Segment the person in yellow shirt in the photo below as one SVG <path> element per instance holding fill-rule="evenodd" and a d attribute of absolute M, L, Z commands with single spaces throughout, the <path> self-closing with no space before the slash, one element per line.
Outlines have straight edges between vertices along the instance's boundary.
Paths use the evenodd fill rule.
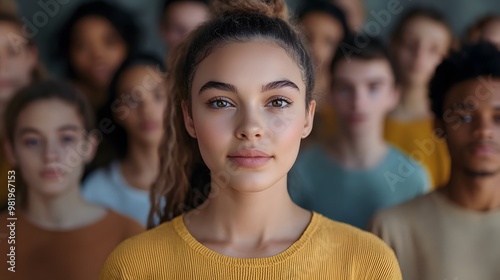
<path fill-rule="evenodd" d="M 443 16 L 436 11 L 424 9 L 415 9 L 406 14 L 398 24 L 392 36 L 391 49 L 402 77 L 401 99 L 399 104 L 393 112 L 387 118 L 385 128 L 385 139 L 411 156 L 415 160 L 423 164 L 427 169 L 431 177 L 432 186 L 436 188 L 447 184 L 450 172 L 450 161 L 449 154 L 444 140 L 435 135 L 439 130 L 434 130 L 434 117 L 430 109 L 428 98 L 428 86 L 436 67 L 448 53 L 452 45 L 453 40 L 451 31 Z"/>
<path fill-rule="evenodd" d="M 168 84 L 172 86 L 167 104 L 160 175 L 152 190 L 153 209 L 150 214 L 150 226 L 154 228 L 123 243 L 108 257 L 99 279 L 393 279 L 402 279 L 394 253 L 379 239 L 368 233 L 345 224 L 333 221 L 317 213 L 305 210 L 293 203 L 287 191 L 287 175 L 297 157 L 301 139 L 307 137 L 312 128 L 315 105 L 312 95 L 314 80 L 311 60 L 300 37 L 287 21 L 287 9 L 283 0 L 267 1 L 252 0 L 214 1 L 215 18 L 193 32 L 179 53 Z M 156 219 L 162 224 L 156 226 Z"/>

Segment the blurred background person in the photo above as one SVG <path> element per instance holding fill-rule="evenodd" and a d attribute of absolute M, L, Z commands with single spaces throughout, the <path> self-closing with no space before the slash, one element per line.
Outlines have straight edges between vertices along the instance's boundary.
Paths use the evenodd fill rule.
<path fill-rule="evenodd" d="M 80 191 L 80 182 L 85 164 L 89 162 L 95 153 L 96 137 L 91 132 L 93 124 L 93 114 L 83 95 L 78 94 L 71 85 L 55 81 L 42 81 L 34 83 L 14 96 L 9 103 L 6 114 L 10 118 L 1 118 L 6 128 L 7 140 L 5 147 L 10 162 L 15 168 L 16 189 L 15 224 L 16 239 L 15 248 L 15 274 L 7 269 L 9 246 L 13 245 L 3 241 L 0 244 L 4 266 L 0 273 L 0 279 L 69 279 L 78 280 L 97 279 L 99 271 L 110 252 L 125 239 L 143 231 L 143 227 L 134 221 L 102 207 L 86 202 L 82 197 Z M 0 229 L 0 235 L 7 236 L 9 228 L 5 226 Z M 11 216 L 6 210 L 0 216 L 5 221 Z"/>
<path fill-rule="evenodd" d="M 303 6 L 299 9 L 297 16 L 304 35 L 308 42 L 310 51 L 314 62 L 315 70 L 315 87 L 314 92 L 317 105 L 315 120 L 315 124 L 312 134 L 304 141 L 305 145 L 316 142 L 329 141 L 336 127 L 335 115 L 331 105 L 325 98 L 329 92 L 331 84 L 331 79 L 330 68 L 333 57 L 338 48 L 340 42 L 349 36 L 349 30 L 344 12 L 334 4 L 328 1 L 316 0 L 311 1 L 306 1 Z"/>
<path fill-rule="evenodd" d="M 66 65 L 66 75 L 87 97 L 95 111 L 102 106 L 107 99 L 108 88 L 114 73 L 128 55 L 136 51 L 140 39 L 139 34 L 139 29 L 130 13 L 119 6 L 102 1 L 92 1 L 80 5 L 64 24 L 57 38 L 58 42 L 57 55 Z"/>
<path fill-rule="evenodd" d="M 136 220 L 145 226 L 151 206 L 149 195 L 149 191 L 159 172 L 159 149 L 163 133 L 163 117 L 166 105 L 165 67 L 159 58 L 149 54 L 137 54 L 128 58 L 116 73 L 111 84 L 108 100 L 100 111 L 99 118 L 113 120 L 114 130 L 110 133 L 104 134 L 109 146 L 115 149 L 117 158 L 107 166 L 99 169 L 90 174 L 83 183 L 83 195 L 88 201 L 105 206 Z"/>
<path fill-rule="evenodd" d="M 428 175 L 421 165 L 411 160 L 397 149 L 386 143 L 383 137 L 384 120 L 388 112 L 394 108 L 399 100 L 398 83 L 398 75 L 386 49 L 378 39 L 371 38 L 367 45 L 347 57 L 340 48 L 334 57 L 332 65 L 332 84 L 329 98 L 339 122 L 333 138 L 329 143 L 318 145 L 311 145 L 300 154 L 289 177 L 289 191 L 293 201 L 303 208 L 320 213 L 334 220 L 350 224 L 362 229 L 366 229 L 370 219 L 376 211 L 404 202 L 427 192 L 430 188 Z M 350 45 L 354 45 L 355 41 L 352 39 L 344 41 Z"/>
<path fill-rule="evenodd" d="M 365 23 L 366 19 L 366 10 L 365 5 L 363 0 L 329 0 L 338 6 L 343 10 L 346 15 L 348 25 L 351 32 L 356 33 L 361 31 Z"/>
<path fill-rule="evenodd" d="M 447 142 L 452 162 L 450 181 L 442 188 L 404 204 L 378 213 L 375 218 L 371 230 L 388 243 L 395 250 L 405 280 L 436 279 L 468 279 L 497 280 L 500 276 L 500 209 L 500 53 L 495 46 L 482 42 L 476 45 L 466 46 L 460 51 L 452 54 L 438 67 L 431 83 L 430 93 L 432 109 L 436 116 L 438 125 L 445 132 L 442 136 Z"/>
<path fill-rule="evenodd" d="M 500 15 L 489 15 L 479 19 L 469 30 L 466 38 L 468 42 L 476 42 L 482 40 L 490 42 L 496 46 L 500 49 Z"/>
<path fill-rule="evenodd" d="M 165 0 L 164 3 L 160 20 L 160 34 L 167 47 L 167 52 L 171 52 L 195 29 L 201 24 L 209 19 L 210 16 L 209 5 L 210 0 Z"/>
<path fill-rule="evenodd" d="M 45 72 L 38 58 L 38 49 L 34 41 L 30 38 L 26 37 L 22 31 L 23 23 L 14 12 L 12 3 L 8 7 L 2 6 L 0 13 L 0 116 L 4 116 L 5 109 L 9 101 L 17 91 L 35 81 L 39 80 L 45 76 Z M 7 173 L 10 168 L 2 149 L 0 149 L 0 178 L 7 183 Z M 7 206 L 7 188 L 0 188 L 0 210 Z M 5 140 L 4 121 L 0 121 L 0 143 Z M 4 1 L 2 5 L 8 3 Z M 9 118 L 9 116 L 4 117 Z"/>
<path fill-rule="evenodd" d="M 401 89 L 401 99 L 394 111 L 390 113 L 386 121 L 385 136 L 387 141 L 399 148 L 424 165 L 427 169 L 431 177 L 433 187 L 440 187 L 447 183 L 450 170 L 450 161 L 445 142 L 437 137 L 434 132 L 434 116 L 429 107 L 428 90 L 430 80 L 437 66 L 449 52 L 452 46 L 453 38 L 451 31 L 444 17 L 438 11 L 420 8 L 409 11 L 399 22 L 392 35 L 391 44 L 391 51 L 395 59 L 402 78 Z"/>

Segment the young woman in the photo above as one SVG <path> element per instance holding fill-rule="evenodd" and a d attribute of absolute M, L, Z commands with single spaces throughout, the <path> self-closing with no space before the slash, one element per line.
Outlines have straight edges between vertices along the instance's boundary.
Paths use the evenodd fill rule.
<path fill-rule="evenodd" d="M 134 221 L 102 207 L 90 204 L 84 201 L 80 194 L 80 182 L 84 167 L 90 160 L 94 154 L 96 139 L 90 132 L 93 124 L 91 109 L 82 96 L 78 95 L 72 87 L 66 84 L 54 81 L 36 82 L 16 95 L 7 106 L 6 117 L 2 119 L 6 127 L 7 140 L 6 149 L 9 160 L 16 169 L 11 187 L 16 198 L 16 205 L 0 215 L 3 222 L 15 217 L 15 242 L 0 241 L 3 267 L 0 272 L 0 279 L 97 279 L 99 271 L 108 255 L 121 241 L 142 231 L 142 227 Z M 15 272 L 8 270 L 6 266 L 12 259 L 6 254 L 12 251 L 15 255 L 13 265 Z M 12 236 L 11 229 L 4 226 L 0 232 L 1 236 Z"/>
<path fill-rule="evenodd" d="M 3 116 L 8 102 L 19 89 L 34 81 L 38 80 L 44 76 L 44 72 L 38 57 L 38 50 L 33 40 L 24 36 L 22 29 L 24 24 L 17 16 L 10 13 L 4 13 L 0 12 L 0 116 Z M 3 153 L 3 149 L 0 149 L 0 178 L 6 181 L 7 172 L 10 168 Z M 7 188 L 0 188 L 0 210 L 7 206 Z M 3 120 L 0 124 L 0 144 L 3 140 Z"/>
<path fill-rule="evenodd" d="M 110 257 L 101 273 L 101 279 L 273 279 L 372 279 L 402 279 L 393 253 L 381 241 L 370 234 L 303 209 L 294 204 L 287 192 L 287 174 L 296 159 L 301 139 L 310 134 L 315 107 L 312 95 L 314 75 L 310 58 L 299 36 L 286 20 L 287 10 L 284 1 L 231 1 L 214 2 L 215 18 L 193 32 L 177 59 L 176 67 L 172 71 L 173 90 L 167 103 L 165 130 L 160 176 L 153 189 L 153 208 L 151 219 L 158 217 L 162 224 L 151 230 L 122 244 Z M 190 185 L 190 177 L 196 164 L 204 164 L 210 172 L 210 180 Z"/>
<path fill-rule="evenodd" d="M 434 128 L 434 117 L 429 105 L 428 88 L 435 69 L 451 49 L 453 41 L 451 30 L 443 16 L 437 11 L 425 9 L 416 9 L 410 11 L 401 19 L 392 35 L 391 49 L 401 74 L 401 100 L 397 107 L 388 117 L 386 123 L 385 134 L 386 140 L 408 154 L 427 168 L 433 188 L 444 186 L 448 182 L 450 171 L 450 160 L 446 143 L 437 137 Z"/>
<path fill-rule="evenodd" d="M 114 148 L 119 159 L 112 162 L 108 167 L 97 170 L 86 179 L 83 185 L 83 193 L 85 198 L 92 202 L 109 207 L 146 225 L 151 205 L 149 195 L 149 191 L 159 172 L 159 156 L 158 152 L 163 134 L 163 116 L 166 104 L 165 69 L 160 59 L 148 54 L 136 54 L 127 59 L 117 72 L 111 84 L 109 97 L 100 114 L 100 120 L 107 119 L 114 121 L 113 132 L 104 134 L 108 144 Z"/>
<path fill-rule="evenodd" d="M 139 38 L 139 30 L 131 15 L 120 7 L 101 1 L 93 1 L 79 6 L 64 25 L 58 37 L 57 55 L 66 65 L 66 74 L 86 95 L 92 106 L 96 111 L 107 99 L 107 91 L 114 73 L 128 55 L 136 49 Z"/>

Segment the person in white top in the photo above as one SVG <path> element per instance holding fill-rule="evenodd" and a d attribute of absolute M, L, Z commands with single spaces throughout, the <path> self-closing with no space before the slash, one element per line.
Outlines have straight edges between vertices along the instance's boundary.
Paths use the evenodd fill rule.
<path fill-rule="evenodd" d="M 110 87 L 110 95 L 107 102 L 99 112 L 100 120 L 112 119 L 111 133 L 104 134 L 109 143 L 115 149 L 119 159 L 113 162 L 107 167 L 99 169 L 90 174 L 83 184 L 83 195 L 88 200 L 108 207 L 137 220 L 143 225 L 147 224 L 148 216 L 151 206 L 149 199 L 149 189 L 156 179 L 159 171 L 159 155 L 158 151 L 163 133 L 163 116 L 166 105 L 166 86 L 164 80 L 164 67 L 160 59 L 147 54 L 136 54 L 126 60 L 116 73 Z"/>
<path fill-rule="evenodd" d="M 475 45 L 465 46 L 461 51 L 451 54 L 437 69 L 431 84 L 430 93 L 432 108 L 437 120 L 435 132 L 446 140 L 452 160 L 451 177 L 447 186 L 432 193 L 391 209 L 384 210 L 375 215 L 370 229 L 387 242 L 394 250 L 399 260 L 404 279 L 442 279 L 455 280 L 469 279 L 496 280 L 500 279 L 500 90 L 500 52 L 491 44 L 482 42 Z"/>

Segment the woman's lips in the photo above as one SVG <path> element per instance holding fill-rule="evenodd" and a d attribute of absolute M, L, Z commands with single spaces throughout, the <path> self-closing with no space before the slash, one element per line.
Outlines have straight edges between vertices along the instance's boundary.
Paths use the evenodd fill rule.
<path fill-rule="evenodd" d="M 150 132 L 158 130 L 160 128 L 160 124 L 156 122 L 152 121 L 145 121 L 147 122 L 143 122 L 140 126 L 141 130 L 145 132 Z"/>
<path fill-rule="evenodd" d="M 49 180 L 58 180 L 63 177 L 61 176 L 63 175 L 61 171 L 54 169 L 47 169 L 40 172 L 40 176 L 42 179 Z"/>
<path fill-rule="evenodd" d="M 231 162 L 241 167 L 246 168 L 256 168 L 261 167 L 268 163 L 273 157 L 264 152 L 258 150 L 251 149 L 247 150 L 240 150 L 236 152 L 229 155 L 228 157 Z"/>

